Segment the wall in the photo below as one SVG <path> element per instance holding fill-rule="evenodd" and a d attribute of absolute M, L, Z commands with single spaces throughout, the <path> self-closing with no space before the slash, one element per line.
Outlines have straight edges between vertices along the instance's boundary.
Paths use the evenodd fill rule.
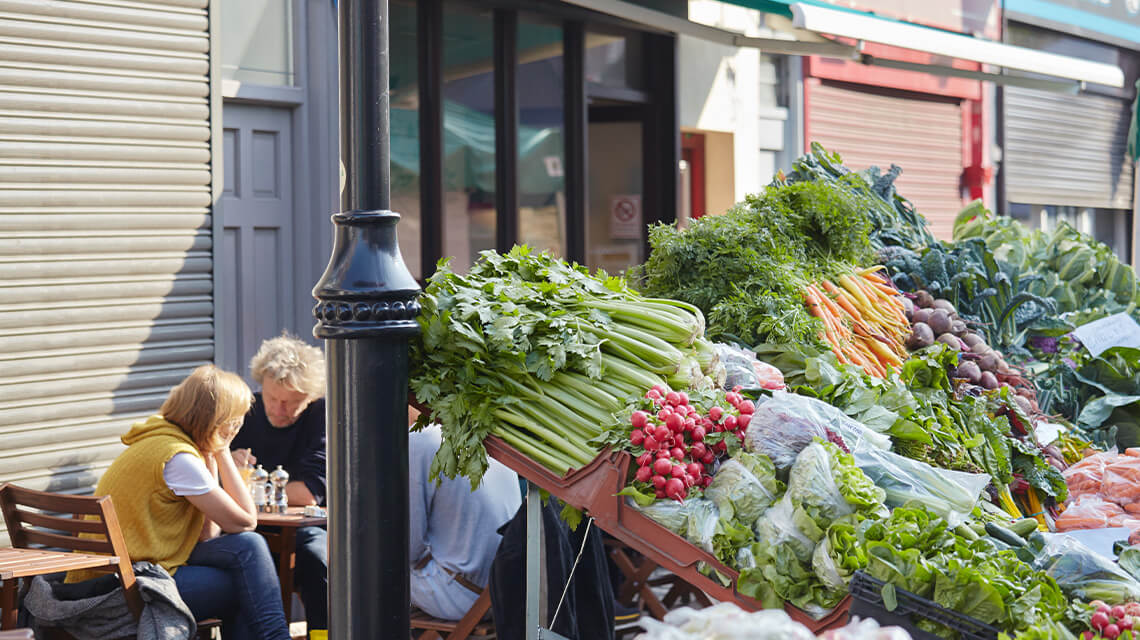
<path fill-rule="evenodd" d="M 708 166 L 706 200 L 710 211 L 723 210 L 718 203 L 741 201 L 745 195 L 759 191 L 771 179 L 776 167 L 776 152 L 783 149 L 783 125 L 788 112 L 777 105 L 778 74 L 772 58 L 753 48 L 730 47 L 680 35 L 679 40 L 679 107 L 681 127 L 686 130 L 719 135 L 706 137 L 706 143 L 715 140 L 721 153 L 725 148 L 726 135 L 731 137 L 732 165 L 715 171 L 711 165 L 714 154 L 706 147 Z M 769 33 L 762 25 L 762 15 L 756 11 L 712 0 L 692 0 L 689 4 L 689 20 L 754 36 L 763 36 Z M 723 178 L 726 170 L 732 171 L 731 183 Z"/>

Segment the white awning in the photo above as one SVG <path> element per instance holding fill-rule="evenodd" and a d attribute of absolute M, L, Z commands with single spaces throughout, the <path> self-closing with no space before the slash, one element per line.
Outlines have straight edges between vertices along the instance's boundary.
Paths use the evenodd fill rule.
<path fill-rule="evenodd" d="M 1124 86 L 1124 74 L 1118 66 L 1025 48 L 885 18 L 866 13 L 797 2 L 787 3 L 794 17 L 787 31 L 778 31 L 771 37 L 752 37 L 699 23 L 620 0 L 562 0 L 565 2 L 641 24 L 656 30 L 694 37 L 731 46 L 756 48 L 768 53 L 794 55 L 813 55 L 854 60 L 866 64 L 917 71 L 935 75 L 960 77 L 1011 85 L 1065 92 L 1075 92 L 1085 83 L 1095 83 L 1119 88 Z M 965 70 L 946 65 L 913 63 L 871 56 L 861 52 L 862 47 L 830 39 L 844 37 L 860 42 L 871 42 L 1046 76 L 1045 78 Z"/>
<path fill-rule="evenodd" d="M 789 5 L 793 13 L 793 26 L 813 32 L 861 40 L 1006 68 L 1083 82 L 1101 84 L 1119 88 L 1124 86 L 1124 75 L 1119 66 L 1085 60 L 987 40 L 918 25 L 881 18 L 870 14 L 796 2 Z"/>

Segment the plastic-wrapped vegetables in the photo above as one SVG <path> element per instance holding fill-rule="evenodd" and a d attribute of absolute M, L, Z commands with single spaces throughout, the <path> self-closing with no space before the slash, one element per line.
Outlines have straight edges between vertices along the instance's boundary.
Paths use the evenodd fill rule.
<path fill-rule="evenodd" d="M 722 518 L 735 519 L 752 527 L 760 516 L 775 502 L 784 489 L 781 482 L 776 478 L 775 467 L 766 455 L 741 452 L 720 466 L 711 483 L 705 490 L 705 496 L 716 504 Z"/>
<path fill-rule="evenodd" d="M 747 613 L 734 603 L 726 602 L 698 610 L 687 607 L 671 610 L 661 622 L 645 617 L 639 622 L 646 631 L 636 636 L 635 640 L 911 640 L 910 634 L 898 627 L 881 627 L 872 619 L 854 619 L 842 628 L 826 631 L 817 638 L 807 627 L 791 619 L 784 610 L 768 609 Z"/>
<path fill-rule="evenodd" d="M 695 545 L 710 553 L 715 553 L 713 539 L 718 531 L 719 511 L 713 502 L 703 497 L 679 502 L 668 500 L 659 500 L 643 507 L 633 504 L 634 507 L 659 524 L 679 535 Z"/>

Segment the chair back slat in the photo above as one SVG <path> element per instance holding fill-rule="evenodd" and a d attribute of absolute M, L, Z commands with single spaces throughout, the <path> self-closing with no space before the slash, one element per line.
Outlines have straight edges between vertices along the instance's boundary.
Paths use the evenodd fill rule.
<path fill-rule="evenodd" d="M 29 548 L 35 545 L 68 549 L 73 551 L 114 555 L 118 560 L 115 570 L 123 586 L 128 606 L 137 619 L 142 614 L 143 604 L 124 539 L 110 496 L 74 496 L 35 491 L 4 483 L 0 488 L 0 505 L 13 547 Z M 36 513 L 29 509 L 37 509 L 50 513 Z M 73 534 L 63 536 L 59 531 Z M 78 533 L 89 534 L 81 538 Z M 97 516 L 88 519 L 82 516 Z M 62 517 L 53 514 L 67 514 Z"/>
<path fill-rule="evenodd" d="M 68 517 L 55 516 L 33 511 L 27 511 L 20 509 L 19 518 L 27 525 L 66 532 L 73 535 L 81 533 L 104 533 L 105 525 L 100 521 L 72 516 Z"/>

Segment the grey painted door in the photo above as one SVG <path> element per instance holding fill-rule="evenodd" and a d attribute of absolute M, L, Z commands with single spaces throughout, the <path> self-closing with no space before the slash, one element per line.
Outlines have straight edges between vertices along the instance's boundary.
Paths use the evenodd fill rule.
<path fill-rule="evenodd" d="M 226 104 L 223 111 L 224 145 L 224 189 L 221 199 L 224 233 L 217 255 L 215 279 L 219 300 L 221 325 L 218 329 L 223 341 L 221 366 L 248 377 L 248 362 L 262 340 L 280 334 L 296 317 L 292 256 L 293 248 L 294 209 L 292 163 L 292 110 L 272 107 Z"/>

